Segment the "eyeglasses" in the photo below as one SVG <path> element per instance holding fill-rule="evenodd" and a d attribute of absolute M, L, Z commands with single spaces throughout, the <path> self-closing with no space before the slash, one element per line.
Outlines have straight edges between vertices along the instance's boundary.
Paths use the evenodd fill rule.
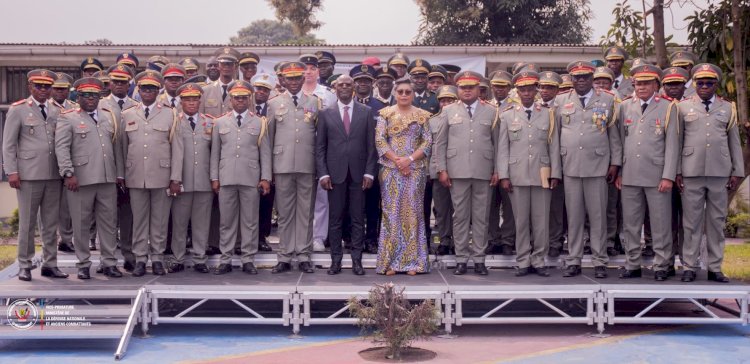
<path fill-rule="evenodd" d="M 705 87 L 709 88 L 713 87 L 716 83 L 715 81 L 696 81 L 696 87 L 700 88 Z"/>
<path fill-rule="evenodd" d="M 129 84 L 129 81 L 122 80 L 118 80 L 114 79 L 110 82 L 113 84 L 118 85 L 124 85 Z"/>
<path fill-rule="evenodd" d="M 158 88 L 154 86 L 142 86 L 140 87 L 139 88 L 140 92 L 157 92 L 158 90 Z"/>
<path fill-rule="evenodd" d="M 101 97 L 99 93 L 89 92 L 84 92 L 79 94 L 79 97 L 83 98 L 87 98 L 92 99 Z"/>
<path fill-rule="evenodd" d="M 239 95 L 235 96 L 232 96 L 233 99 L 239 101 L 245 101 L 249 100 L 249 96 L 243 95 Z"/>
<path fill-rule="evenodd" d="M 406 89 L 399 89 L 401 90 L 396 90 L 396 91 L 398 95 L 407 96 L 412 94 L 413 92 L 412 90 Z"/>
<path fill-rule="evenodd" d="M 49 84 L 44 84 L 34 83 L 34 88 L 38 90 L 44 90 L 49 89 L 53 86 Z"/>

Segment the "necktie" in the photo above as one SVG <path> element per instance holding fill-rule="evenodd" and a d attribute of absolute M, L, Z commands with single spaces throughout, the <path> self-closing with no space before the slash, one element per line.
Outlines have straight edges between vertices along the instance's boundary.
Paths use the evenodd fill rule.
<path fill-rule="evenodd" d="M 196 123 L 195 125 L 194 119 L 191 115 L 188 119 L 189 123 L 190 121 L 190 125 L 193 131 L 194 130 L 195 130 Z"/>
<path fill-rule="evenodd" d="M 586 99 L 585 95 L 584 97 L 579 97 L 579 99 L 581 103 L 582 107 L 586 108 L 585 107 Z"/>
<path fill-rule="evenodd" d="M 293 102 L 296 108 L 298 105 L 298 97 L 295 95 L 293 95 L 292 98 L 293 98 Z"/>
<path fill-rule="evenodd" d="M 348 110 L 349 110 L 349 106 L 344 106 L 343 122 L 346 134 L 348 135 L 349 133 L 350 127 L 350 123 L 351 123 Z"/>
<path fill-rule="evenodd" d="M 124 104 L 124 100 L 118 100 L 118 102 L 117 102 L 119 106 L 120 109 L 122 109 Z"/>
<path fill-rule="evenodd" d="M 88 114 L 90 115 L 90 116 L 95 123 L 98 124 L 98 122 L 96 118 L 95 117 L 95 113 L 92 112 Z"/>
<path fill-rule="evenodd" d="M 47 119 L 47 115 L 45 109 L 45 105 L 43 104 L 39 104 L 40 110 L 42 115 L 45 120 Z"/>
<path fill-rule="evenodd" d="M 709 112 L 709 110 L 711 102 L 710 100 L 705 100 L 702 102 L 705 106 L 706 113 L 707 112 Z"/>
<path fill-rule="evenodd" d="M 530 120 L 532 111 L 530 110 L 525 110 L 525 111 L 527 115 L 527 120 Z"/>
<path fill-rule="evenodd" d="M 176 98 L 172 98 L 171 101 L 171 107 L 174 108 L 175 108 L 175 102 Z"/>
<path fill-rule="evenodd" d="M 149 116 L 149 109 L 147 106 L 144 111 L 145 117 L 146 118 L 150 117 Z"/>
<path fill-rule="evenodd" d="M 645 111 L 648 105 L 648 103 L 645 103 L 641 104 L 641 106 L 642 114 L 646 112 Z"/>
<path fill-rule="evenodd" d="M 237 123 L 238 127 L 241 127 L 241 123 L 242 115 L 238 115 L 237 118 Z"/>
<path fill-rule="evenodd" d="M 615 89 L 619 88 L 619 80 L 616 79 L 614 82 L 614 88 L 617 88 Z"/>
<path fill-rule="evenodd" d="M 471 106 L 469 105 L 467 105 L 467 111 L 471 119 L 473 117 L 472 110 Z"/>
<path fill-rule="evenodd" d="M 222 85 L 223 92 L 222 97 L 222 101 L 226 101 L 225 100 L 227 96 L 227 85 Z"/>
<path fill-rule="evenodd" d="M 256 105 L 256 111 L 258 115 L 260 115 L 262 110 L 262 106 L 258 105 Z"/>

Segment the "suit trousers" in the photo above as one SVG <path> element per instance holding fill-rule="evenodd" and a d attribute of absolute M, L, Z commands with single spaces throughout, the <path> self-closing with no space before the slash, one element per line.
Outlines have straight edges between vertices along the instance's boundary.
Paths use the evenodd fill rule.
<path fill-rule="evenodd" d="M 476 263 L 484 263 L 485 255 L 485 250 L 487 246 L 489 207 L 490 203 L 491 187 L 488 180 L 472 179 L 451 179 L 450 193 L 454 211 L 453 218 L 453 227 L 456 256 L 457 263 L 467 263 L 470 258 Z M 471 245 L 469 244 L 470 240 L 469 230 L 471 233 Z"/>
<path fill-rule="evenodd" d="M 582 260 L 584 244 L 584 223 L 588 214 L 590 226 L 590 241 L 592 253 L 592 262 L 594 266 L 606 266 L 608 262 L 608 257 L 606 253 L 606 224 L 607 190 L 608 186 L 605 177 L 574 177 L 564 176 L 566 210 L 568 218 L 568 246 L 569 254 L 566 259 L 566 265 L 580 265 Z"/>
<path fill-rule="evenodd" d="M 551 190 L 550 205 L 549 230 L 549 247 L 562 250 L 565 239 L 565 235 L 567 230 L 567 225 L 565 217 L 565 209 L 564 184 L 560 182 L 555 189 Z"/>
<path fill-rule="evenodd" d="M 440 244 L 446 246 L 452 246 L 453 224 L 452 217 L 454 212 L 451 197 L 450 189 L 443 186 L 438 179 L 432 179 L 432 197 L 434 205 L 434 211 Z"/>
<path fill-rule="evenodd" d="M 644 187 L 623 185 L 622 190 L 622 198 L 623 216 L 627 216 L 623 227 L 625 240 L 624 245 L 626 252 L 626 269 L 632 270 L 641 268 L 641 232 L 645 215 L 646 209 L 649 211 L 651 222 L 655 255 L 653 265 L 655 271 L 666 270 L 672 255 L 671 216 L 671 191 L 660 193 L 657 187 Z"/>
<path fill-rule="evenodd" d="M 682 211 L 682 198 L 678 188 L 675 186 L 672 190 L 672 214 L 671 218 L 672 238 L 672 253 L 669 264 L 674 266 L 675 262 L 675 256 L 679 254 L 682 258 L 682 248 L 684 245 L 684 237 L 682 221 L 683 212 Z"/>
<path fill-rule="evenodd" d="M 242 264 L 253 262 L 258 249 L 258 227 L 259 193 L 257 187 L 237 185 L 220 186 L 219 195 L 220 220 L 220 236 L 221 264 L 231 264 L 235 245 L 239 235 L 241 239 L 240 243 Z"/>
<path fill-rule="evenodd" d="M 381 206 L 380 185 L 378 178 L 374 178 L 372 187 L 365 191 L 365 212 L 366 216 L 365 239 L 374 243 L 377 244 L 379 236 L 379 232 L 382 210 Z"/>
<path fill-rule="evenodd" d="M 423 205 L 423 215 L 425 223 L 425 235 L 427 238 L 427 242 L 428 248 L 432 242 L 432 230 L 431 226 L 432 206 L 432 202 L 433 198 L 432 193 L 432 182 L 430 179 L 426 179 L 424 192 Z"/>
<path fill-rule="evenodd" d="M 530 266 L 537 268 L 545 267 L 545 259 L 549 246 L 549 210 L 552 191 L 538 186 L 513 186 L 513 192 L 508 193 L 511 199 L 515 223 L 516 241 L 516 259 L 520 268 L 526 268 Z"/>
<path fill-rule="evenodd" d="M 172 203 L 172 249 L 176 263 L 183 264 L 185 259 L 188 228 L 189 225 L 192 239 L 192 259 L 194 264 L 205 264 L 207 260 L 206 251 L 208 244 L 208 237 L 210 226 L 212 209 L 211 208 L 214 193 L 210 191 L 202 191 L 198 192 L 186 192 L 177 196 Z"/>
<path fill-rule="evenodd" d="M 278 216 L 278 227 L 279 241 L 278 262 L 290 263 L 295 254 L 298 262 L 309 262 L 312 251 L 312 232 L 317 180 L 314 174 L 302 173 L 285 173 L 274 175 Z"/>
<path fill-rule="evenodd" d="M 20 187 L 16 192 L 18 201 L 19 219 L 18 248 L 17 249 L 19 268 L 31 269 L 35 251 L 34 240 L 37 218 L 38 213 L 41 218 L 41 235 L 43 243 L 43 267 L 57 267 L 57 244 L 56 237 L 59 219 L 60 200 L 62 184 L 59 179 L 48 180 L 22 181 Z"/>
<path fill-rule="evenodd" d="M 276 190 L 275 185 L 271 185 L 270 193 L 264 196 L 262 194 L 259 198 L 259 240 L 262 240 L 271 235 L 272 228 L 272 219 L 274 202 L 275 190 Z"/>
<path fill-rule="evenodd" d="M 68 243 L 72 243 L 74 234 L 70 212 L 66 195 L 66 189 L 64 186 L 61 188 L 60 205 L 60 209 L 58 226 L 58 230 L 61 242 Z"/>
<path fill-rule="evenodd" d="M 498 186 L 491 188 L 490 198 L 489 217 L 488 223 L 489 227 L 488 235 L 490 240 L 496 245 L 501 246 L 514 246 L 516 238 L 515 226 L 511 199 L 506 191 Z M 502 215 L 502 223 L 500 218 Z"/>
<path fill-rule="evenodd" d="M 607 205 L 606 216 L 607 220 L 606 235 L 607 247 L 614 247 L 619 235 L 623 228 L 622 223 L 623 225 L 623 210 L 621 200 L 621 192 L 615 186 L 613 182 L 607 186 Z"/>
<path fill-rule="evenodd" d="M 333 184 L 333 189 L 328 191 L 329 207 L 329 225 L 328 236 L 331 252 L 331 257 L 333 262 L 340 262 L 343 258 L 342 235 L 342 227 L 343 215 L 346 205 L 346 200 L 348 195 L 348 204 L 351 221 L 351 258 L 356 261 L 361 259 L 363 247 L 364 231 L 364 205 L 365 193 L 362 189 L 362 182 L 354 182 L 349 171 L 346 178 L 343 183 L 337 184 Z"/>
<path fill-rule="evenodd" d="M 318 182 L 316 182 L 316 189 L 314 209 L 313 234 L 313 240 L 318 239 L 322 241 L 328 238 L 329 224 L 329 201 L 328 192 L 322 188 Z"/>
<path fill-rule="evenodd" d="M 101 183 L 79 187 L 78 191 L 65 190 L 65 197 L 68 201 L 70 215 L 75 236 L 74 241 L 75 251 L 78 261 L 76 265 L 79 269 L 91 267 L 89 244 L 91 222 L 95 221 L 98 235 L 101 255 L 100 260 L 100 265 L 107 267 L 118 265 L 115 255 L 116 247 L 116 214 L 117 186 L 113 183 Z"/>
<path fill-rule="evenodd" d="M 166 188 L 155 188 L 151 189 L 143 188 L 130 188 L 131 206 L 133 218 L 133 252 L 136 258 L 136 263 L 146 263 L 150 257 L 152 262 L 163 262 L 163 256 L 166 245 L 169 217 L 172 199 L 166 192 Z"/>
<path fill-rule="evenodd" d="M 694 271 L 700 270 L 699 256 L 702 237 L 705 228 L 707 251 L 706 264 L 709 271 L 716 272 L 721 271 L 725 244 L 724 227 L 728 206 L 727 177 L 683 177 L 684 190 L 682 194 L 684 241 L 682 249 L 683 256 L 681 258 L 684 269 Z"/>
<path fill-rule="evenodd" d="M 125 261 L 133 264 L 136 262 L 136 258 L 133 252 L 133 219 L 132 208 L 130 202 L 130 197 L 129 192 L 123 192 L 118 186 L 117 191 L 118 198 L 117 207 L 117 223 L 119 230 L 119 241 L 120 249 Z"/>

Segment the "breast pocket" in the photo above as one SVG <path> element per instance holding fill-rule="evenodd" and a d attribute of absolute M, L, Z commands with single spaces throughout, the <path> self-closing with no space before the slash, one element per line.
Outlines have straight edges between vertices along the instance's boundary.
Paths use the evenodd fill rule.
<path fill-rule="evenodd" d="M 75 138 L 84 139 L 86 139 L 88 136 L 90 132 L 90 129 L 88 128 L 76 128 L 74 131 Z"/>
<path fill-rule="evenodd" d="M 156 133 L 158 135 L 163 137 L 168 135 L 167 134 L 169 133 L 170 129 L 170 125 L 156 124 L 152 126 L 152 131 Z"/>
<path fill-rule="evenodd" d="M 260 128 L 256 127 L 252 127 L 247 129 L 247 133 L 251 135 L 256 136 L 260 135 Z"/>
<path fill-rule="evenodd" d="M 519 125 L 511 125 L 508 129 L 508 136 L 511 141 L 519 141 L 521 138 L 521 132 L 523 128 Z"/>
<path fill-rule="evenodd" d="M 549 136 L 549 125 L 543 125 L 545 126 L 537 125 L 535 131 L 537 139 L 542 140 L 547 140 Z"/>

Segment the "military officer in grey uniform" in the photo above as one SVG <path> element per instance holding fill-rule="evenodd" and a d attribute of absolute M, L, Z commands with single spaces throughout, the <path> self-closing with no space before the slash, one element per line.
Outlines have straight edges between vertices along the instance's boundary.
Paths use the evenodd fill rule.
<path fill-rule="evenodd" d="M 177 63 L 185 69 L 185 77 L 188 78 L 198 75 L 200 67 L 200 62 L 194 58 L 188 57 L 182 59 Z"/>
<path fill-rule="evenodd" d="M 626 77 L 622 74 L 622 69 L 629 56 L 627 52 L 624 48 L 617 46 L 609 47 L 605 52 L 604 57 L 607 63 L 607 67 L 611 69 L 614 73 L 613 88 L 622 97 L 627 97 L 631 95 L 634 89 L 632 78 Z"/>
<path fill-rule="evenodd" d="M 624 223 L 626 258 L 625 270 L 620 274 L 620 278 L 632 278 L 641 277 L 641 247 L 640 240 L 645 212 L 648 207 L 651 224 L 655 256 L 653 266 L 656 281 L 663 281 L 667 279 L 667 270 L 672 248 L 672 239 L 670 226 L 671 208 L 671 190 L 676 173 L 679 156 L 679 128 L 676 102 L 658 95 L 661 78 L 661 70 L 655 66 L 643 63 L 631 70 L 635 84 L 634 97 L 625 100 L 620 106 L 618 120 L 623 149 L 622 170 L 615 183 L 622 193 L 622 204 Z"/>
<path fill-rule="evenodd" d="M 684 236 L 684 244 L 682 253 L 683 272 L 682 281 L 689 282 L 694 281 L 700 266 L 698 259 L 704 224 L 705 228 L 707 251 L 706 262 L 709 280 L 725 283 L 730 281 L 721 271 L 724 249 L 724 238 L 723 229 L 728 207 L 728 190 L 735 190 L 744 176 L 744 166 L 738 126 L 737 109 L 734 103 L 720 98 L 715 94 L 722 76 L 721 70 L 716 65 L 704 63 L 693 66 L 692 78 L 696 88 L 696 94 L 678 104 L 681 122 L 682 140 L 681 164 L 678 168 L 677 184 L 682 192 Z"/>
<path fill-rule="evenodd" d="M 501 186 L 510 194 L 516 227 L 516 257 L 519 267 L 515 276 L 523 276 L 534 273 L 544 277 L 549 276 L 545 263 L 548 248 L 551 189 L 555 189 L 562 177 L 561 170 L 559 135 L 557 131 L 555 109 L 543 106 L 535 101 L 540 75 L 535 71 L 523 69 L 513 77 L 513 84 L 517 90 L 520 103 L 508 106 L 501 112 L 496 164 Z M 530 233 L 533 228 L 533 245 Z"/>
<path fill-rule="evenodd" d="M 70 110 L 79 107 L 75 102 L 68 99 L 73 81 L 72 76 L 61 72 L 57 72 L 56 77 L 51 90 L 51 102 L 63 110 Z M 67 252 L 75 252 L 72 240 L 73 238 L 73 229 L 67 201 L 63 188 L 60 200 L 60 212 L 58 228 L 60 237 L 57 250 Z"/>
<path fill-rule="evenodd" d="M 590 223 L 592 260 L 595 269 L 595 278 L 606 278 L 608 259 L 606 252 L 606 223 L 607 183 L 615 179 L 621 159 L 621 146 L 615 116 L 617 103 L 614 95 L 607 90 L 594 90 L 593 85 L 593 74 L 595 67 L 588 61 L 573 61 L 567 67 L 568 73 L 572 76 L 574 89 L 556 96 L 560 121 L 560 139 L 566 209 L 568 218 L 568 236 L 569 254 L 566 259 L 566 269 L 562 276 L 572 277 L 582 273 L 580 268 L 584 245 L 583 234 L 585 218 L 588 213 Z"/>
<path fill-rule="evenodd" d="M 170 273 L 176 273 L 185 269 L 184 261 L 186 253 L 187 232 L 189 222 L 191 229 L 193 270 L 202 273 L 208 273 L 206 250 L 208 245 L 208 237 L 211 219 L 211 206 L 213 198 L 213 193 L 209 176 L 211 148 L 212 144 L 212 131 L 214 124 L 214 118 L 208 115 L 198 113 L 201 101 L 202 89 L 197 83 L 185 83 L 176 90 L 176 96 L 179 97 L 182 112 L 178 114 L 179 124 L 175 138 L 181 138 L 183 146 L 182 185 L 182 190 L 172 203 L 172 250 L 176 261 L 168 269 Z"/>
<path fill-rule="evenodd" d="M 219 205 L 221 213 L 220 240 L 221 257 L 220 264 L 213 273 L 218 274 L 225 274 L 232 271 L 231 258 L 239 232 L 241 239 L 241 254 L 242 270 L 248 274 L 258 274 L 253 262 L 258 249 L 258 228 L 259 194 L 269 194 L 272 169 L 271 147 L 267 129 L 267 122 L 250 111 L 252 107 L 252 85 L 246 81 L 238 80 L 229 84 L 228 91 L 233 110 L 221 117 L 216 119 L 213 127 L 210 172 L 213 191 L 219 194 Z"/>
<path fill-rule="evenodd" d="M 471 71 L 465 71 L 458 74 L 456 78 L 460 102 L 449 105 L 440 113 L 438 138 L 435 144 L 437 151 L 435 155 L 440 183 L 450 188 L 451 196 L 455 213 L 453 217 L 454 225 L 453 231 L 457 265 L 454 274 L 461 275 L 466 273 L 468 260 L 473 259 L 475 273 L 482 275 L 488 274 L 484 261 L 487 242 L 487 225 L 490 191 L 499 181 L 495 168 L 495 155 L 498 133 L 499 111 L 496 106 L 479 100 L 479 85 L 482 75 Z"/>
<path fill-rule="evenodd" d="M 679 67 L 684 69 L 690 74 L 695 64 L 697 57 L 693 53 L 686 51 L 678 51 L 670 54 L 670 65 L 673 67 Z M 688 77 L 688 79 L 685 84 L 685 88 L 684 97 L 690 97 L 696 94 L 696 88 L 693 82 L 693 80 Z"/>
<path fill-rule="evenodd" d="M 136 265 L 132 275 L 143 276 L 146 272 L 146 263 L 151 258 L 153 275 L 164 275 L 163 253 L 166 247 L 167 231 L 172 198 L 180 192 L 180 185 L 182 178 L 183 154 L 183 139 L 175 135 L 178 131 L 179 121 L 176 111 L 168 105 L 157 103 L 156 100 L 163 81 L 161 74 L 157 71 L 147 70 L 137 75 L 135 79 L 142 102 L 122 112 L 121 141 L 125 161 L 124 165 L 118 165 L 118 184 L 123 184 L 129 189 L 133 218 L 133 252 L 136 258 Z"/>
<path fill-rule="evenodd" d="M 507 191 L 503 189 L 498 185 L 492 188 L 491 192 L 489 212 L 489 229 L 488 234 L 489 238 L 488 249 L 488 253 L 493 254 L 512 255 L 515 247 L 516 233 L 511 200 Z M 516 103 L 516 100 L 509 96 L 512 86 L 512 75 L 506 71 L 498 70 L 490 74 L 490 82 L 492 90 L 493 98 L 491 102 L 502 111 L 510 105 Z M 502 224 L 500 220 L 502 214 Z"/>
<path fill-rule="evenodd" d="M 228 86 L 237 76 L 238 61 L 241 56 L 238 51 L 230 47 L 225 47 L 215 51 L 214 56 L 218 62 L 220 75 L 219 79 L 204 87 L 204 93 L 201 99 L 201 106 L 200 113 L 208 114 L 217 118 L 232 110 L 231 101 L 228 95 Z"/>
<path fill-rule="evenodd" d="M 181 65 L 174 63 L 169 63 L 162 68 L 161 73 L 164 80 L 164 92 L 161 93 L 157 99 L 157 103 L 168 105 L 173 108 L 175 108 L 178 114 L 182 112 L 180 101 L 180 98 L 176 90 L 184 83 L 186 71 Z"/>
<path fill-rule="evenodd" d="M 74 86 L 76 90 L 80 108 L 62 112 L 57 121 L 55 148 L 60 175 L 64 177 L 69 210 L 75 235 L 75 248 L 77 259 L 78 279 L 90 279 L 90 260 L 89 239 L 91 222 L 95 221 L 100 244 L 102 272 L 109 277 L 119 278 L 123 275 L 117 268 L 115 229 L 117 189 L 116 184 L 116 163 L 123 163 L 117 135 L 119 127 L 114 113 L 105 108 L 98 108 L 101 90 L 105 87 L 99 79 L 92 77 L 85 77 L 75 82 Z"/>
<path fill-rule="evenodd" d="M 433 156 L 430 160 L 428 169 L 432 183 L 432 195 L 436 225 L 438 231 L 439 245 L 435 254 L 442 255 L 455 254 L 453 239 L 453 209 L 450 192 L 450 189 L 438 182 L 437 161 Z M 437 97 L 440 103 L 442 113 L 442 108 L 454 103 L 458 100 L 457 90 L 456 86 L 450 85 L 443 85 L 438 90 Z M 439 114 L 432 117 L 429 122 L 430 130 L 433 141 L 437 138 L 440 122 Z"/>
<path fill-rule="evenodd" d="M 287 79 L 287 90 L 268 102 L 268 121 L 269 139 L 273 145 L 273 177 L 276 189 L 276 204 L 278 215 L 278 224 L 280 249 L 278 253 L 278 264 L 273 268 L 272 273 L 281 273 L 291 270 L 291 259 L 296 256 L 300 271 L 308 273 L 314 272 L 310 259 L 312 251 L 312 231 L 313 213 L 316 190 L 315 159 L 315 136 L 318 113 L 321 108 L 321 101 L 316 95 L 303 93 L 301 79 L 306 66 L 299 62 L 288 62 L 281 67 L 282 76 Z"/>
<path fill-rule="evenodd" d="M 29 98 L 18 101 L 11 105 L 5 120 L 3 135 L 3 166 L 8 179 L 9 186 L 17 190 L 19 217 L 18 249 L 19 279 L 25 281 L 31 281 L 32 259 L 34 255 L 34 236 L 38 213 L 41 217 L 43 248 L 43 264 L 41 270 L 43 276 L 67 279 L 68 275 L 57 268 L 57 256 L 56 233 L 58 228 L 61 188 L 61 184 L 54 147 L 55 120 L 61 109 L 49 101 L 51 87 L 55 79 L 55 73 L 44 69 L 35 69 L 27 74 Z"/>

